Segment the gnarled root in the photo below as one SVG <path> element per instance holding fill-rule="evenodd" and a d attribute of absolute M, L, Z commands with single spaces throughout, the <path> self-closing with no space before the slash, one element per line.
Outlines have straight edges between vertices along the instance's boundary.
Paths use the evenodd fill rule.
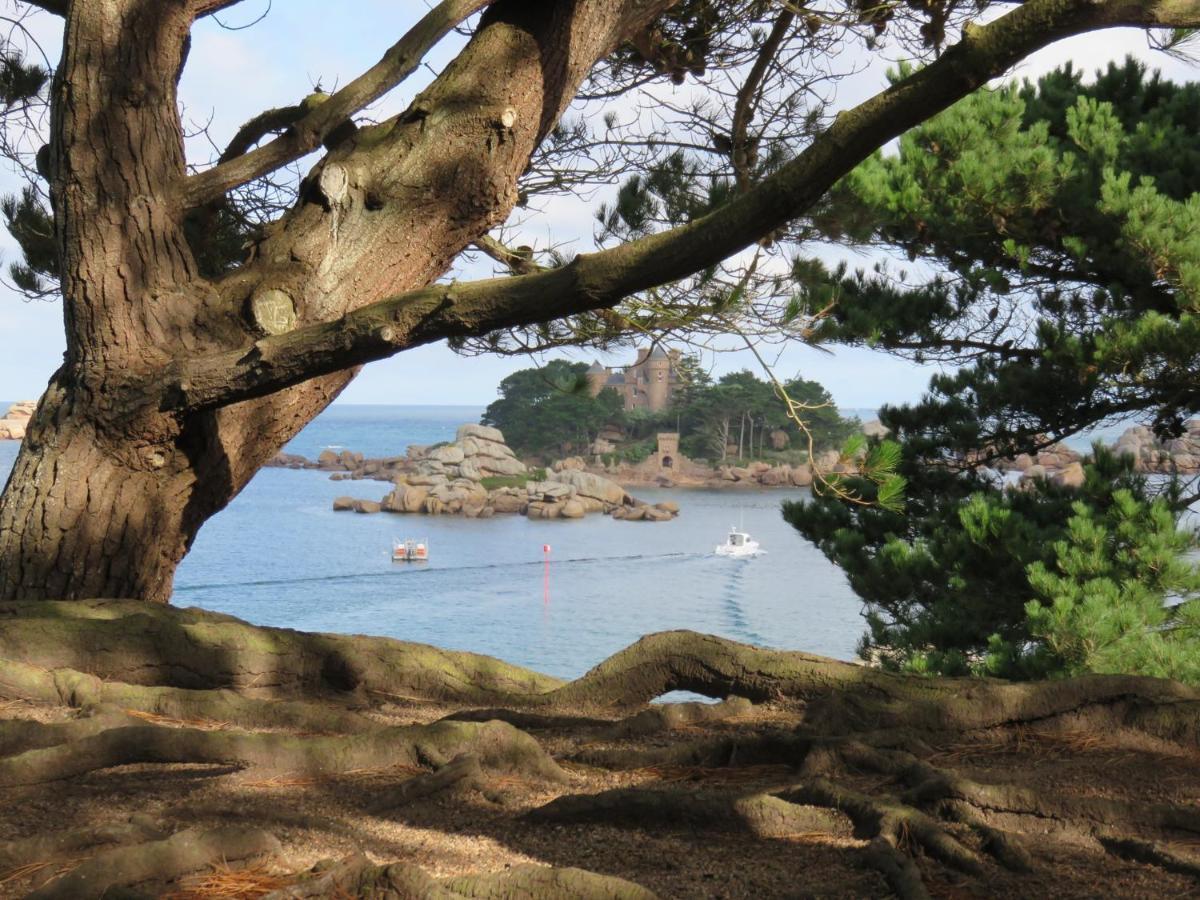
<path fill-rule="evenodd" d="M 335 864 L 319 864 L 310 875 L 293 886 L 267 895 L 263 900 L 302 900 L 306 898 L 344 897 L 367 898 L 381 897 L 416 898 L 423 900 L 480 900 L 523 897 L 534 898 L 571 897 L 590 900 L 656 900 L 654 893 L 623 879 L 601 875 L 576 868 L 554 868 L 532 865 L 513 866 L 503 873 L 458 877 L 437 881 L 417 867 L 402 863 L 375 865 L 365 855 L 356 854 Z"/>
<path fill-rule="evenodd" d="M 198 763 L 253 767 L 261 772 L 280 772 L 319 777 L 360 769 L 398 766 L 443 765 L 460 752 L 473 752 L 489 770 L 518 773 L 551 781 L 565 781 L 568 777 L 532 738 L 504 723 L 442 723 L 426 726 L 402 726 L 342 737 L 305 737 L 282 734 L 256 734 L 149 726 L 116 727 L 71 743 L 32 751 L 0 760 L 0 786 L 28 785 L 54 781 L 105 768 L 136 763 Z"/>
<path fill-rule="evenodd" d="M 286 629 L 254 626 L 231 616 L 193 608 L 182 609 L 131 601 L 80 601 L 76 602 L 11 602 L 0 604 L 0 658 L 51 670 L 62 669 L 93 673 L 101 679 L 135 685 L 206 690 L 228 688 L 250 696 L 278 698 L 325 697 L 343 693 L 445 700 L 479 705 L 548 691 L 562 684 L 559 680 L 485 656 L 383 638 L 297 632 Z"/>
<path fill-rule="evenodd" d="M 611 790 L 595 794 L 565 795 L 531 812 L 528 816 L 535 821 L 562 822 L 590 822 L 637 828 L 650 826 L 746 832 L 761 837 L 774 837 L 806 833 L 849 834 L 846 818 L 827 809 L 792 803 L 766 792 L 747 795 L 667 789 L 650 790 L 629 788 Z"/>
<path fill-rule="evenodd" d="M 287 889 L 287 896 L 386 894 L 437 896 L 651 896 L 638 886 L 570 866 L 638 877 L 672 897 L 735 892 L 702 879 L 697 860 L 751 858 L 738 877 L 757 884 L 815 889 L 831 866 L 860 895 L 878 895 L 886 883 L 901 897 L 927 896 L 921 875 L 939 879 L 943 865 L 979 889 L 1019 895 L 1057 875 L 1058 857 L 1086 855 L 1089 869 L 1169 895 L 1200 871 L 1188 846 L 1199 831 L 1200 693 L 1178 684 L 1150 679 L 1093 677 L 1038 684 L 906 677 L 804 654 L 779 652 L 687 632 L 650 635 L 568 684 L 483 657 L 394 641 L 263 629 L 214 613 L 121 603 L 0 604 L 0 807 L 15 810 L 4 836 L 28 835 L 26 822 L 46 809 L 93 825 L 94 842 L 78 833 L 53 831 L 0 845 L 0 866 L 13 866 L 23 887 L 100 849 L 86 864 L 106 862 L 113 886 L 147 873 L 117 863 L 131 844 L 152 848 L 194 838 L 161 838 L 162 832 L 245 817 L 277 832 L 291 853 L 324 839 L 386 859 L 453 835 L 434 855 L 445 871 L 478 869 L 460 847 L 483 847 L 512 868 L 501 874 L 440 879 L 408 864 L 379 865 L 361 854 L 314 870 Z M 723 704 L 644 704 L 676 688 L 727 698 Z M 31 788 L 130 763 L 153 764 L 62 788 Z M 185 763 L 253 771 L 254 779 L 209 769 L 201 780 Z M 157 818 L 131 824 L 127 808 L 143 799 Z M 794 858 L 796 870 L 781 880 L 761 873 Z M 165 863 L 147 879 L 161 888 L 175 876 Z M 179 872 L 205 854 L 169 853 Z M 64 722 L 45 705 L 90 713 Z M 582 763 L 569 778 L 554 758 Z M 525 867 L 530 859 L 550 859 L 559 868 Z M 64 874 L 45 888 L 72 892 Z"/>
<path fill-rule="evenodd" d="M 164 840 L 121 847 L 98 854 L 68 873 L 50 882 L 28 896 L 30 900 L 89 900 L 106 896 L 114 889 L 149 881 L 171 881 L 182 875 L 220 863 L 278 854 L 281 846 L 274 836 L 253 828 L 230 827 L 209 831 L 189 830 L 178 833 Z"/>
<path fill-rule="evenodd" d="M 368 811 L 374 814 L 384 813 L 415 801 L 449 789 L 468 790 L 482 787 L 486 783 L 479 757 L 466 753 L 458 756 L 432 773 L 417 775 L 376 797 L 368 807 Z"/>

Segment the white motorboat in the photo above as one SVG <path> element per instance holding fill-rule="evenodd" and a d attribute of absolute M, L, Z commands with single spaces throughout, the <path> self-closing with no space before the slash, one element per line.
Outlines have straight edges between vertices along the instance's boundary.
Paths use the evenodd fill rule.
<path fill-rule="evenodd" d="M 749 534 L 731 526 L 727 541 L 714 549 L 717 555 L 739 558 L 753 557 L 767 552 L 761 548 L 759 543 L 751 538 Z"/>
<path fill-rule="evenodd" d="M 392 561 L 428 561 L 428 541 L 422 540 L 407 539 L 403 541 L 394 541 Z"/>

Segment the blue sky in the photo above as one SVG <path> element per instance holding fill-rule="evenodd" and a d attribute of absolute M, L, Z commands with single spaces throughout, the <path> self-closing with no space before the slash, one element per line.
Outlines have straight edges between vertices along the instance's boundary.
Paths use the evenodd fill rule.
<path fill-rule="evenodd" d="M 375 61 L 410 24 L 425 5 L 363 0 L 341 14 L 330 16 L 328 3 L 292 0 L 274 6 L 265 22 L 244 30 L 224 30 L 211 21 L 198 24 L 181 88 L 186 122 L 206 124 L 218 143 L 231 135 L 238 125 L 266 107 L 293 104 L 319 84 L 328 90 L 346 82 Z M 533 364 L 529 358 L 459 357 L 440 344 L 416 349 L 367 367 L 338 402 L 378 403 L 485 404 L 494 399 L 497 382 L 510 372 Z M 871 351 L 843 348 L 827 353 L 797 344 L 769 357 L 781 376 L 801 375 L 824 383 L 841 407 L 872 407 L 919 398 L 932 370 Z M 29 302 L 0 286 L 0 399 L 36 398 L 62 357 L 62 307 L 56 302 Z M 1027 60 L 1014 75 L 1032 78 L 1070 59 L 1087 71 L 1134 53 L 1176 81 L 1196 80 L 1197 69 L 1148 50 L 1143 32 L 1113 31 L 1060 43 Z M 591 222 L 597 199 L 590 202 L 556 202 L 548 216 L 556 240 L 572 239 L 575 251 L 591 250 Z M 852 105 L 884 86 L 884 66 L 877 63 L 840 85 L 837 105 Z M 718 354 L 706 360 L 715 373 L 757 367 L 753 357 L 743 351 Z M 380 117 L 401 108 L 424 81 L 415 77 L 375 110 Z M 229 26 L 248 22 L 266 7 L 266 0 L 248 0 L 225 16 Z M 56 22 L 44 15 L 35 24 L 48 54 L 55 57 L 60 37 Z M 6 232 L 0 238 L 5 266 L 17 254 Z M 429 60 L 436 67 L 454 52 L 453 38 Z M 0 191 L 11 192 L 18 187 L 12 175 L 0 171 Z M 546 225 L 531 226 L 529 243 L 545 243 Z M 627 363 L 628 352 L 599 358 L 609 364 Z M 579 352 L 575 357 L 588 360 L 598 354 Z"/>

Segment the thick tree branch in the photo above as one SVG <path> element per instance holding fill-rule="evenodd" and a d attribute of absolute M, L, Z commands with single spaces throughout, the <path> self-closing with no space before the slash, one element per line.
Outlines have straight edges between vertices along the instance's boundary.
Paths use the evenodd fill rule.
<path fill-rule="evenodd" d="M 21 0 L 29 5 L 57 15 L 65 17 L 67 13 L 69 0 Z"/>
<path fill-rule="evenodd" d="M 243 1 L 244 0 L 197 0 L 193 10 L 194 17 L 198 18 L 214 14 Z M 29 5 L 60 16 L 65 16 L 68 10 L 69 0 L 21 0 Z"/>
<path fill-rule="evenodd" d="M 187 207 L 198 206 L 216 199 L 231 189 L 277 169 L 319 148 L 328 135 L 355 113 L 384 95 L 415 71 L 425 54 L 449 32 L 479 10 L 491 4 L 494 0 L 444 0 L 426 15 L 383 55 L 378 63 L 295 122 L 286 133 L 267 144 L 243 155 L 227 160 L 208 170 L 188 177 L 183 185 L 183 201 Z"/>
<path fill-rule="evenodd" d="M 809 209 L 833 183 L 880 146 L 999 75 L 1028 54 L 1063 37 L 1112 26 L 1192 26 L 1200 24 L 1200 0 L 1168 0 L 1164 3 L 1141 3 L 1125 0 L 1097 4 L 1088 0 L 1034 0 L 987 25 L 968 27 L 962 40 L 933 63 L 849 111 L 841 113 L 830 128 L 793 161 L 727 205 L 689 224 L 594 254 L 582 255 L 565 267 L 529 275 L 445 286 L 435 285 L 365 306 L 340 318 L 258 341 L 250 348 L 174 363 L 149 390 L 162 398 L 162 408 L 188 411 L 214 407 L 265 395 L 316 376 L 387 357 L 408 348 L 448 337 L 477 336 L 498 328 L 526 325 L 614 305 L 628 295 L 682 278 L 735 253 Z"/>
<path fill-rule="evenodd" d="M 790 8 L 784 8 L 780 13 L 774 25 L 737 96 L 731 128 L 731 145 L 730 155 L 739 190 L 745 190 L 750 186 L 751 148 L 748 141 L 748 127 L 754 116 L 758 93 L 769 68 L 793 24 L 796 15 Z"/>
<path fill-rule="evenodd" d="M 530 274 L 545 269 L 534 260 L 532 250 L 527 247 L 511 248 L 488 235 L 484 235 L 474 242 L 475 247 L 489 257 L 505 266 L 515 275 Z"/>

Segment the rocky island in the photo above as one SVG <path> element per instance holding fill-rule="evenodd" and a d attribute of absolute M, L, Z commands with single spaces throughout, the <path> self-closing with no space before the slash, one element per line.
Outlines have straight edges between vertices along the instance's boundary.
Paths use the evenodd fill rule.
<path fill-rule="evenodd" d="M 343 496 L 334 500 L 334 509 L 364 513 L 389 512 L 486 518 L 498 514 L 518 514 L 545 519 L 573 519 L 597 512 L 632 521 L 667 521 L 679 513 L 676 503 L 647 504 L 634 498 L 617 483 L 566 461 L 549 470 L 531 468 L 517 458 L 498 429 L 476 424 L 460 425 L 454 441 L 427 447 L 409 446 L 406 456 L 367 461 L 349 450 L 337 455 L 328 450 L 319 457 L 315 468 L 342 468 L 334 476 L 391 481 L 393 488 L 379 501 Z M 275 464 L 301 468 L 315 467 L 301 457 L 276 458 Z"/>

